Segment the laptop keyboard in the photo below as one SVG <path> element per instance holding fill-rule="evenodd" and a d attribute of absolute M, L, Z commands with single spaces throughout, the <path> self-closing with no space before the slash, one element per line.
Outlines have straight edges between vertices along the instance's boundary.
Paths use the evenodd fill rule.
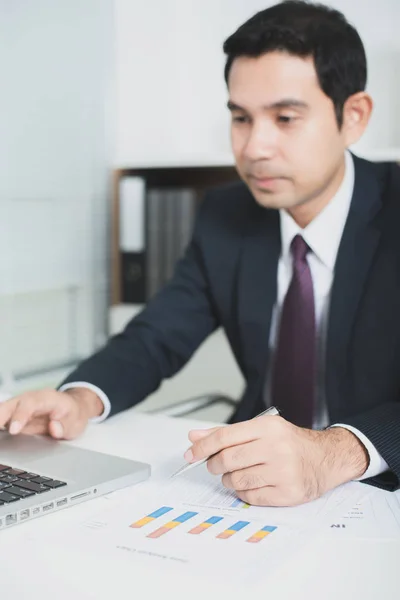
<path fill-rule="evenodd" d="M 37 494 L 41 494 L 57 488 L 65 486 L 66 482 L 56 480 L 33 473 L 13 468 L 9 466 L 0 464 L 0 506 L 6 504 L 17 502 L 19 500 L 30 497 Z"/>

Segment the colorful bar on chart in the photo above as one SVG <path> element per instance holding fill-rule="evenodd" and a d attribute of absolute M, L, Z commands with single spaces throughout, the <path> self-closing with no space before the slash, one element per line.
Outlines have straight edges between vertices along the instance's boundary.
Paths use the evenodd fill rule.
<path fill-rule="evenodd" d="M 273 526 L 265 526 L 260 530 L 247 539 L 246 541 L 252 543 L 258 543 L 267 536 L 277 529 L 277 527 Z"/>
<path fill-rule="evenodd" d="M 216 537 L 219 539 L 227 539 L 245 527 L 250 524 L 250 522 L 244 521 L 239 521 L 221 533 Z"/>
<path fill-rule="evenodd" d="M 223 520 L 223 517 L 215 516 L 213 516 L 208 519 L 195 527 L 188 532 L 190 534 L 201 534 L 212 526 Z"/>
<path fill-rule="evenodd" d="M 250 506 L 250 505 L 242 501 L 238 498 L 231 504 L 231 508 L 249 508 Z"/>
<path fill-rule="evenodd" d="M 197 512 L 188 511 L 171 521 L 167 523 L 163 526 L 146 536 L 149 538 L 154 538 L 152 539 L 158 538 L 167 533 L 179 525 L 180 525 L 198 514 Z"/>
<path fill-rule="evenodd" d="M 131 528 L 140 528 L 144 526 L 174 509 L 172 507 L 164 506 L 155 511 L 130 525 Z"/>

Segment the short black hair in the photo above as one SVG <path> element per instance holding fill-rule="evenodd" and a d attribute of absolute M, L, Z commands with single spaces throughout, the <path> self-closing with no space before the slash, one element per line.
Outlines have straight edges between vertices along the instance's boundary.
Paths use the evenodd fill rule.
<path fill-rule="evenodd" d="M 367 79 L 367 64 L 364 46 L 358 32 L 346 19 L 342 13 L 327 6 L 299 0 L 287 0 L 257 13 L 241 26 L 224 42 L 223 49 L 227 57 L 225 68 L 225 80 L 228 85 L 230 70 L 235 59 L 242 56 L 257 58 L 269 52 L 280 51 L 301 57 L 313 57 L 318 80 L 322 90 L 333 102 L 337 121 L 340 129 L 343 122 L 343 110 L 345 102 L 351 95 L 365 90 Z"/>

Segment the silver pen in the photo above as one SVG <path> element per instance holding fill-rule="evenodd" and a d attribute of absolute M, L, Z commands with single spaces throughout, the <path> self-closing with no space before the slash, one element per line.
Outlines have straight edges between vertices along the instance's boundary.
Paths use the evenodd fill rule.
<path fill-rule="evenodd" d="M 215 453 L 199 461 L 193 462 L 195 463 L 190 463 L 186 464 L 179 468 L 176 472 L 172 474 L 170 478 L 173 478 L 179 475 L 184 473 L 192 468 L 199 466 L 205 463 L 215 455 Z M 279 411 L 275 406 L 271 406 L 254 417 L 257 418 L 265 415 L 269 415 L 273 416 L 275 415 L 279 415 Z"/>

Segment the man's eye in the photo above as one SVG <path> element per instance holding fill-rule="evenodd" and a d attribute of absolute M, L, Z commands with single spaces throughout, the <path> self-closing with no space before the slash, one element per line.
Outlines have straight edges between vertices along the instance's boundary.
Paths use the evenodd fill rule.
<path fill-rule="evenodd" d="M 244 116 L 234 116 L 233 118 L 233 122 L 238 123 L 244 123 L 248 122 L 248 118 Z"/>
<path fill-rule="evenodd" d="M 295 117 L 286 115 L 279 115 L 278 120 L 280 123 L 287 124 L 293 123 L 295 121 Z"/>

